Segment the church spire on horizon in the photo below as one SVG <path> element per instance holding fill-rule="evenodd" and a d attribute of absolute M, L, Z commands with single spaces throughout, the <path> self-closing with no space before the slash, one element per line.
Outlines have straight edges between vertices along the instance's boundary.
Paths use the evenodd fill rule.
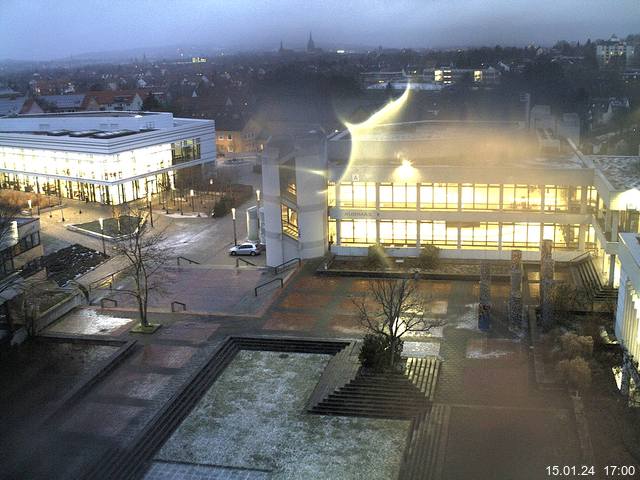
<path fill-rule="evenodd" d="M 310 32 L 309 35 L 309 37 L 307 45 L 307 50 L 308 52 L 312 52 L 315 51 L 315 44 L 312 37 L 312 32 Z"/>

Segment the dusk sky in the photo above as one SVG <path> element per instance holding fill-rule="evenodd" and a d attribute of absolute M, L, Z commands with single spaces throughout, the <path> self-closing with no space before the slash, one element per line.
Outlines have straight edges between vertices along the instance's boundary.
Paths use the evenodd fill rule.
<path fill-rule="evenodd" d="M 588 38 L 607 38 L 613 33 L 623 36 L 640 31 L 640 0 L 330 0 L 137 0 L 0 0 L 0 59 L 54 59 L 82 53 L 179 45 L 267 50 L 276 49 L 281 38 L 289 48 L 302 48 L 311 29 L 318 46 L 348 44 L 395 47 L 438 47 L 480 45 L 520 45 L 532 43 L 549 45 L 560 39 L 584 41 Z"/>

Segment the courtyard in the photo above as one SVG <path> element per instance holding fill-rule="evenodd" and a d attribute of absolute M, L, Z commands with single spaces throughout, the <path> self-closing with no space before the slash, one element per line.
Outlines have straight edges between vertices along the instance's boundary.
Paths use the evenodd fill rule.
<path fill-rule="evenodd" d="M 153 321 L 164 325 L 156 334 L 146 336 L 129 333 L 136 320 L 135 311 L 124 309 L 81 309 L 72 312 L 48 328 L 47 335 L 88 335 L 136 342 L 117 365 L 95 380 L 62 412 L 55 416 L 50 433 L 38 441 L 46 445 L 52 438 L 75 444 L 83 439 L 93 445 L 79 457 L 68 450 L 54 449 L 42 464 L 67 476 L 85 472 L 102 479 L 97 471 L 116 472 L 122 453 L 140 446 L 146 432 L 162 424 L 172 404 L 217 357 L 227 338 L 259 334 L 267 338 L 358 339 L 363 333 L 351 297 L 363 295 L 368 286 L 365 279 L 316 276 L 313 265 L 303 265 L 277 294 L 264 299 L 259 312 L 253 315 L 227 315 L 213 312 L 152 313 Z M 204 478 L 214 473 L 221 478 L 360 478 L 357 472 L 368 471 L 367 478 L 395 478 L 401 468 L 410 426 L 409 421 L 309 414 L 303 408 L 330 356 L 318 354 L 241 350 L 185 413 L 182 421 L 162 436 L 157 448 L 134 461 L 137 471 L 144 472 L 147 479 Z M 424 443 L 438 447 L 426 453 L 430 463 L 429 478 L 451 479 L 502 478 L 532 479 L 544 476 L 544 465 L 570 460 L 579 463 L 582 457 L 571 399 L 564 390 L 540 390 L 531 374 L 532 363 L 528 345 L 503 328 L 500 321 L 509 286 L 496 281 L 491 287 L 496 319 L 489 335 L 477 329 L 477 282 L 424 280 L 418 285 L 429 297 L 430 314 L 447 318 L 447 325 L 426 336 L 407 337 L 407 354 L 436 356 L 442 362 L 431 407 L 439 426 L 430 430 Z M 20 465 L 29 465 L 28 456 Z"/>

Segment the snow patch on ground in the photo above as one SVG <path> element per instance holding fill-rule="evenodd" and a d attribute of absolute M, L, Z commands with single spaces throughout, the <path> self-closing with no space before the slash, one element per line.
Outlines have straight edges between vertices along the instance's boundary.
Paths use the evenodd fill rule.
<path fill-rule="evenodd" d="M 304 405 L 331 356 L 315 354 L 288 354 L 284 356 L 279 352 L 261 352 L 241 351 L 162 448 L 156 458 L 164 460 L 273 470 L 273 479 L 385 479 L 397 477 L 409 425 L 409 421 L 311 415 L 304 412 Z"/>

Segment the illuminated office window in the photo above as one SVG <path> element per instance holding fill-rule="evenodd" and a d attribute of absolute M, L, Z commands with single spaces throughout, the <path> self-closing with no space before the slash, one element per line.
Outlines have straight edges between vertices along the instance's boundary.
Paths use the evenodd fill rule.
<path fill-rule="evenodd" d="M 376 244 L 376 221 L 367 219 L 347 219 L 340 221 L 340 227 L 341 231 L 340 236 L 340 244 L 365 245 Z"/>
<path fill-rule="evenodd" d="M 460 223 L 460 238 L 462 248 L 486 248 L 493 249 L 498 247 L 499 243 L 499 224 L 496 222 L 480 222 L 476 223 Z"/>
<path fill-rule="evenodd" d="M 293 238 L 297 239 L 299 235 L 297 212 L 293 209 L 284 204 L 281 204 L 281 211 L 282 231 L 287 235 Z"/>
<path fill-rule="evenodd" d="M 421 184 L 421 208 L 426 209 L 446 210 L 447 209 L 458 209 L 458 184 L 452 183 L 437 183 L 433 184 Z M 423 194 L 425 195 L 423 200 Z"/>
<path fill-rule="evenodd" d="M 541 231 L 539 223 L 502 223 L 502 248 L 514 248 L 532 250 L 540 248 L 540 233 Z"/>
<path fill-rule="evenodd" d="M 338 241 L 337 234 L 337 229 L 336 220 L 332 218 L 329 218 L 328 223 L 328 240 L 330 244 L 333 244 Z"/>
<path fill-rule="evenodd" d="M 536 185 L 514 184 L 505 184 L 503 187 L 503 209 L 508 210 L 538 210 L 541 208 L 542 194 L 540 187 Z"/>
<path fill-rule="evenodd" d="M 379 200 L 380 208 L 393 208 L 393 188 L 392 184 L 388 183 L 381 183 L 379 187 L 379 192 L 380 198 Z"/>
<path fill-rule="evenodd" d="M 595 187 L 589 186 L 587 192 L 587 205 L 588 211 L 592 213 L 597 211 L 599 201 L 597 189 Z"/>
<path fill-rule="evenodd" d="M 553 240 L 554 244 L 554 248 L 563 249 L 577 249 L 579 241 L 579 224 L 545 224 L 543 228 L 543 239 Z"/>
<path fill-rule="evenodd" d="M 461 188 L 461 206 L 463 210 L 498 210 L 500 207 L 500 185 L 494 184 L 463 184 Z"/>
<path fill-rule="evenodd" d="M 376 185 L 372 182 L 355 182 L 353 183 L 344 183 L 340 184 L 340 206 L 343 207 L 366 208 L 376 208 Z"/>
<path fill-rule="evenodd" d="M 549 185 L 545 185 L 545 192 L 544 197 L 545 207 L 545 211 L 569 211 L 569 187 Z"/>
<path fill-rule="evenodd" d="M 380 243 L 384 245 L 403 246 L 416 246 L 417 242 L 417 221 L 397 220 L 380 220 Z"/>
<path fill-rule="evenodd" d="M 421 245 L 425 245 L 429 244 L 436 245 L 442 248 L 457 248 L 458 242 L 458 229 L 456 225 L 441 221 L 420 221 L 420 239 Z"/>
<path fill-rule="evenodd" d="M 332 207 L 336 206 L 336 186 L 334 182 L 329 182 L 328 184 L 327 191 L 327 195 L 328 207 Z"/>

